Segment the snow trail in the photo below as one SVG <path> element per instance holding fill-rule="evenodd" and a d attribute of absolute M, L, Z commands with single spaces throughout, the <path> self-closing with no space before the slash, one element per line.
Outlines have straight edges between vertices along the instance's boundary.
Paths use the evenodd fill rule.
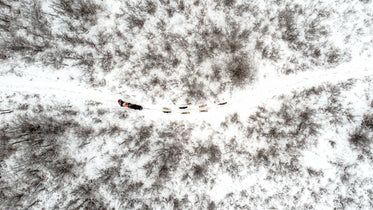
<path fill-rule="evenodd" d="M 295 74 L 269 77 L 260 81 L 248 90 L 239 91 L 230 99 L 230 103 L 233 109 L 239 109 L 240 104 L 250 105 L 250 107 L 257 106 L 264 102 L 266 100 L 282 94 L 286 94 L 296 90 L 310 88 L 326 83 L 334 84 L 352 79 L 362 79 L 367 76 L 373 75 L 372 69 L 368 67 L 370 62 L 368 59 L 360 59 L 353 62 L 342 64 L 333 69 L 302 72 Z M 241 96 L 247 96 L 244 98 Z"/>
<path fill-rule="evenodd" d="M 279 76 L 277 75 L 261 79 L 250 87 L 244 90 L 237 91 L 227 100 L 227 104 L 222 106 L 212 103 L 207 103 L 209 111 L 204 113 L 199 112 L 197 104 L 189 107 L 191 114 L 183 115 L 187 117 L 193 115 L 204 116 L 204 119 L 214 119 L 223 112 L 226 113 L 238 112 L 254 108 L 275 96 L 282 94 L 286 94 L 298 89 L 310 88 L 327 82 L 333 84 L 351 79 L 361 79 L 367 76 L 373 75 L 373 70 L 369 67 L 371 63 L 369 59 L 359 59 L 352 62 L 342 64 L 333 69 L 302 72 L 296 74 Z M 0 92 L 23 92 L 33 94 L 39 94 L 43 96 L 53 96 L 67 98 L 71 104 L 82 105 L 87 103 L 87 101 L 98 102 L 98 107 L 113 109 L 117 110 L 124 109 L 118 106 L 117 99 L 124 97 L 120 95 L 106 90 L 101 90 L 90 87 L 85 87 L 78 84 L 67 84 L 60 81 L 53 81 L 41 78 L 30 80 L 22 77 L 10 76 L 3 76 L 0 80 Z M 164 119 L 168 117 L 177 119 L 180 114 L 181 110 L 174 106 L 160 105 L 154 105 L 143 103 L 144 108 L 143 112 L 159 112 L 158 116 L 162 115 Z M 169 114 L 162 113 L 162 106 L 170 107 L 173 112 Z"/>

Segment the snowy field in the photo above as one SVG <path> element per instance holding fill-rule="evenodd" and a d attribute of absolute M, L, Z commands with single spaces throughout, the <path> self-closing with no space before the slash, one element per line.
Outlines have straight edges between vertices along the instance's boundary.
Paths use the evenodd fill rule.
<path fill-rule="evenodd" d="M 0 0 L 0 209 L 373 209 L 373 4 L 371 0 L 308 0 L 298 1 L 190 0 L 129 1 L 114 0 Z M 118 105 L 118 99 L 143 105 L 143 111 L 131 110 Z M 163 107 L 171 108 L 171 113 L 162 113 Z M 189 106 L 184 111 L 178 106 Z"/>

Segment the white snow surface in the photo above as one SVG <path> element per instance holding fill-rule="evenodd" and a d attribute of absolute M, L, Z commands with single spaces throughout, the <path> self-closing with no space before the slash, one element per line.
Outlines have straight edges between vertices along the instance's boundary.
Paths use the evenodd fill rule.
<path fill-rule="evenodd" d="M 0 209 L 51 209 L 55 208 L 124 209 L 373 209 L 373 67 L 372 1 L 305 1 L 278 5 L 271 1 L 248 3 L 244 1 L 171 2 L 166 7 L 164 1 L 145 2 L 108 0 L 95 2 L 104 8 L 97 16 L 97 21 L 87 32 L 80 35 L 96 45 L 94 51 L 88 43 L 72 47 L 60 40 L 56 49 L 68 49 L 89 57 L 89 52 L 100 55 L 97 51 L 115 52 L 112 70 L 106 72 L 97 64 L 89 69 L 68 58 L 60 68 L 40 62 L 47 54 L 15 54 L 7 59 L 0 60 L 0 125 L 1 133 Z M 213 92 L 220 88 L 220 83 L 207 77 L 215 64 L 226 69 L 232 56 L 252 59 L 257 72 L 252 83 L 239 87 L 233 86 L 216 95 L 192 101 L 184 115 L 178 107 L 185 104 L 187 98 L 184 84 L 185 78 L 206 84 L 200 90 Z M 239 52 L 213 50 L 200 63 L 192 47 L 198 43 L 210 46 L 211 40 L 203 40 L 205 27 L 207 32 L 213 26 L 234 38 L 231 22 L 239 22 L 239 34 L 245 29 L 252 29 L 248 39 L 240 42 Z M 298 27 L 296 42 L 285 31 L 291 26 L 277 28 L 281 11 L 292 11 L 293 16 L 284 18 Z M 53 36 L 68 29 L 58 16 L 51 16 Z M 118 106 L 118 99 L 142 105 L 145 109 L 137 111 Z M 319 30 L 313 38 L 307 38 L 305 30 L 313 20 Z M 167 87 L 157 86 L 149 90 L 147 85 L 156 78 L 166 81 Z M 42 3 L 44 12 L 54 14 L 52 0 Z M 100 45 L 99 32 L 113 35 L 106 44 Z M 164 49 L 164 40 L 171 40 L 179 44 L 171 44 L 172 53 Z M 168 64 L 145 68 L 152 58 L 156 56 L 153 63 L 164 62 Z M 171 67 L 166 59 L 178 58 L 178 65 Z M 229 72 L 222 76 L 221 83 L 229 84 Z M 128 21 L 132 16 L 144 18 L 144 22 Z M 313 57 L 315 46 L 321 50 L 318 57 Z M 207 104 L 207 112 L 200 112 L 198 107 Z M 162 113 L 163 107 L 171 108 L 171 113 Z M 157 9 L 151 12 L 149 2 L 153 3 Z M 334 62 L 333 51 L 339 60 Z M 164 21 L 164 30 L 158 28 Z M 2 35 L 3 40 L 10 38 Z"/>

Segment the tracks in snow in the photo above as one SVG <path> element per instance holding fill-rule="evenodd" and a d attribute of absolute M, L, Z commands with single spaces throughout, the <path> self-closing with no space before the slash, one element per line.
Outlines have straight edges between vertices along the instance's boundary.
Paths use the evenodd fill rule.
<path fill-rule="evenodd" d="M 222 106 L 212 103 L 207 104 L 209 112 L 205 113 L 200 113 L 197 105 L 188 107 L 192 115 L 209 115 L 212 119 L 223 112 L 239 112 L 243 110 L 247 110 L 255 107 L 273 97 L 282 94 L 286 94 L 299 89 L 310 88 L 328 82 L 333 84 L 351 79 L 361 79 L 366 76 L 373 75 L 373 70 L 370 61 L 361 59 L 356 61 L 341 65 L 334 69 L 303 72 L 294 75 L 274 76 L 262 79 L 248 89 L 236 92 L 230 99 L 227 99 L 228 104 Z M 53 95 L 67 99 L 72 104 L 81 105 L 85 104 L 90 100 L 99 102 L 99 107 L 114 109 L 124 109 L 117 106 L 117 99 L 122 97 L 109 91 L 104 91 L 96 89 L 88 89 L 78 84 L 67 84 L 57 81 L 52 81 L 45 79 L 40 79 L 31 81 L 21 77 L 11 76 L 5 76 L 0 79 L 0 92 L 24 92 L 32 94 L 39 94 L 44 96 Z M 149 106 L 145 105 L 145 112 L 159 112 L 166 116 L 162 112 L 162 106 L 153 105 Z M 176 106 L 168 116 L 175 115 L 174 110 L 178 110 Z M 185 110 L 179 110 L 180 112 Z"/>
<path fill-rule="evenodd" d="M 362 79 L 367 76 L 373 75 L 373 68 L 369 67 L 370 61 L 364 60 L 352 62 L 347 64 L 343 64 L 333 69 L 303 72 L 292 75 L 268 78 L 258 82 L 250 91 L 245 90 L 239 92 L 232 97 L 230 101 L 232 109 L 239 110 L 241 104 L 245 104 L 245 107 L 255 107 L 261 103 L 265 102 L 266 100 L 282 94 L 287 94 L 293 91 L 310 88 L 326 83 L 336 84 L 351 79 Z"/>

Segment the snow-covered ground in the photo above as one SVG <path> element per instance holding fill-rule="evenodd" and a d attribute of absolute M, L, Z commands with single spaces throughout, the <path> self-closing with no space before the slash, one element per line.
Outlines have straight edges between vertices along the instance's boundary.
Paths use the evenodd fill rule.
<path fill-rule="evenodd" d="M 94 1 L 63 0 L 55 1 L 24 0 L 16 1 L 0 1 L 0 103 L 0 208 L 5 209 L 77 209 L 311 209 L 373 209 L 373 203 L 373 84 L 372 54 L 373 40 L 373 6 L 371 1 L 274 1 L 248 2 L 239 0 L 209 1 L 122 1 L 116 0 Z M 118 107 L 118 98 L 145 106 L 143 111 L 136 111 Z M 187 104 L 189 113 L 184 115 L 178 107 Z M 208 112 L 199 112 L 199 104 L 208 107 Z M 164 106 L 173 111 L 168 114 L 162 112 Z"/>

